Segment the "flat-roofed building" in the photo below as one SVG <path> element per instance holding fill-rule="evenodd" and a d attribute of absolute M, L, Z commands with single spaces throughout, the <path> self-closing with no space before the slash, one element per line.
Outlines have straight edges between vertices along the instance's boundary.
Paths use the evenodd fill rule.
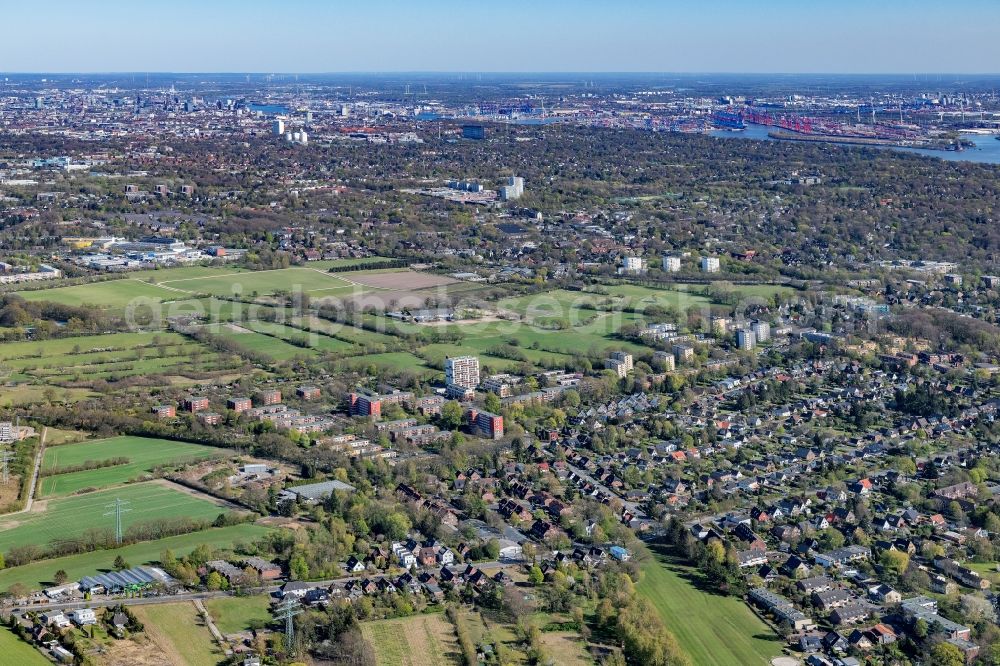
<path fill-rule="evenodd" d="M 463 357 L 454 357 L 445 359 L 445 366 L 446 384 L 474 389 L 480 384 L 480 369 L 478 357 L 470 356 Z"/>

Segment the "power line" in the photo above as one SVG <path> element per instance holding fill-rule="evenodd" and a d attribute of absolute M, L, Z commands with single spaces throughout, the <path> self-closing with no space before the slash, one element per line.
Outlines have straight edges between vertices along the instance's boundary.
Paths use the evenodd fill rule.
<path fill-rule="evenodd" d="M 303 612 L 301 608 L 298 600 L 290 596 L 284 599 L 276 608 L 275 619 L 285 621 L 285 645 L 287 654 L 291 654 L 294 646 L 294 623 L 293 618 Z"/>
<path fill-rule="evenodd" d="M 115 537 L 117 545 L 121 545 L 123 541 L 122 518 L 122 514 L 132 510 L 126 507 L 131 502 L 122 500 L 117 497 L 114 502 L 105 506 L 106 509 L 112 509 L 103 516 L 115 516 Z"/>

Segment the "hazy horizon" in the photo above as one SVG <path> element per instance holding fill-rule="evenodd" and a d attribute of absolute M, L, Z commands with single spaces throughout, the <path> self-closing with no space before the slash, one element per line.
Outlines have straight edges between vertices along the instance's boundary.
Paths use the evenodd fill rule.
<path fill-rule="evenodd" d="M 278 4 L 264 0 L 162 1 L 136 3 L 108 0 L 83 3 L 51 0 L 43 13 L 26 2 L 2 10 L 5 24 L 12 27 L 0 45 L 0 62 L 7 72 L 69 74 L 148 72 L 195 73 L 297 72 L 301 74 L 412 72 L 626 73 L 867 74 L 994 74 L 1000 65 L 1000 41 L 995 38 L 995 26 L 1000 23 L 1000 3 L 978 0 L 941 3 L 928 0 L 886 0 L 874 6 L 863 0 L 846 0 L 835 6 L 779 0 L 754 5 L 728 0 L 715 0 L 710 11 L 682 2 L 640 0 L 612 5 L 594 0 L 511 0 L 499 6 L 442 0 L 372 0 L 365 4 L 295 0 Z"/>

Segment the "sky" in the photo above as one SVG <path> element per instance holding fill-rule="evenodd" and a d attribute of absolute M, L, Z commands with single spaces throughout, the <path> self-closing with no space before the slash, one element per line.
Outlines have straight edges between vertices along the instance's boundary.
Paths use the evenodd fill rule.
<path fill-rule="evenodd" d="M 1000 73 L 1000 0 L 755 0 L 608 0 L 257 0 L 0 0 L 0 72 L 253 72 L 270 73 L 365 72 L 702 72 L 767 73 Z"/>

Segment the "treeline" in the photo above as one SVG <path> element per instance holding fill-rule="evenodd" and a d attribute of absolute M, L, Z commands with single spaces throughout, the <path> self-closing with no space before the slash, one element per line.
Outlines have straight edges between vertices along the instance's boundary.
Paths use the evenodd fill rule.
<path fill-rule="evenodd" d="M 691 666 L 692 662 L 680 647 L 671 631 L 667 628 L 655 607 L 636 592 L 631 578 L 626 573 L 615 573 L 605 578 L 602 593 L 603 598 L 596 608 L 596 623 L 599 628 L 610 630 L 623 647 L 624 655 L 628 663 L 643 666 Z"/>
<path fill-rule="evenodd" d="M 710 539 L 706 544 L 695 538 L 679 518 L 673 516 L 668 523 L 664 540 L 673 547 L 674 551 L 696 567 L 711 587 L 729 595 L 741 597 L 747 593 L 747 582 L 736 561 L 735 550 L 726 548 L 725 544 L 718 539 Z"/>
<path fill-rule="evenodd" d="M 478 666 L 477 650 L 473 639 L 463 617 L 462 618 L 455 605 L 448 605 L 445 611 L 447 617 L 454 627 L 461 653 L 464 666 Z"/>
<path fill-rule="evenodd" d="M 88 460 L 79 464 L 39 470 L 39 477 L 45 477 L 104 468 L 129 464 L 132 461 L 127 457 L 116 457 L 102 460 Z"/>
<path fill-rule="evenodd" d="M 1000 327 L 982 320 L 935 308 L 925 308 L 917 310 L 908 310 L 888 320 L 887 328 L 891 331 L 901 335 L 939 342 L 943 348 L 953 348 L 964 345 L 974 350 L 994 356 L 1000 353 Z"/>
<path fill-rule="evenodd" d="M 387 259 L 381 261 L 367 262 L 358 264 L 339 266 L 335 266 L 328 269 L 328 273 L 350 272 L 360 270 L 389 269 L 390 268 L 405 268 L 409 265 L 410 261 L 406 259 Z"/>
<path fill-rule="evenodd" d="M 65 338 L 83 334 L 104 332 L 110 330 L 124 330 L 126 325 L 122 318 L 109 316 L 102 310 L 95 308 L 80 307 L 47 301 L 28 301 L 16 293 L 0 294 L 0 327 L 7 329 L 0 333 L 0 342 L 28 339 L 29 333 L 23 328 L 31 326 L 31 339 Z"/>

